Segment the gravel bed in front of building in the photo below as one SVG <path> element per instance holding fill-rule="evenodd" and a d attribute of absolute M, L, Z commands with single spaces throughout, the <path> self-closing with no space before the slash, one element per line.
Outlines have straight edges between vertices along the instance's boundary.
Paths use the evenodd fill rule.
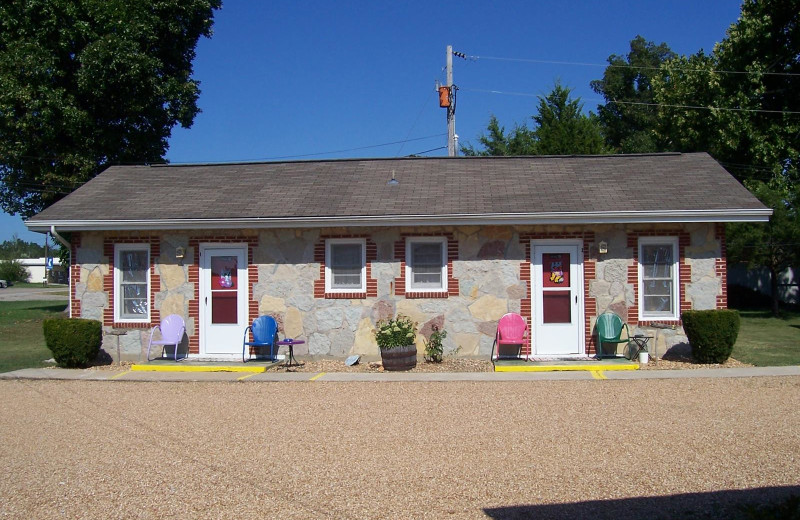
<path fill-rule="evenodd" d="M 0 428 L 0 517 L 12 519 L 100 518 L 463 519 L 564 518 L 738 518 L 745 503 L 760 507 L 800 491 L 800 378 L 793 377 L 493 382 L 361 382 L 203 383 L 0 380 L 0 399 L 4 403 Z"/>
<path fill-rule="evenodd" d="M 379 372 L 383 370 L 379 360 L 361 360 L 355 365 L 347 366 L 344 359 L 338 358 L 328 358 L 300 357 L 301 366 L 291 367 L 291 371 L 304 372 L 343 372 L 362 373 Z M 487 358 L 467 358 L 445 357 L 441 363 L 428 362 L 420 359 L 415 367 L 407 371 L 414 373 L 493 372 L 493 365 Z M 674 356 L 655 360 L 651 357 L 649 363 L 639 365 L 640 370 L 671 370 L 717 368 L 735 368 L 753 366 L 730 358 L 723 364 L 703 364 L 694 362 L 690 357 L 680 357 Z M 115 363 L 91 366 L 91 370 L 129 370 L 133 362 L 124 362 L 120 364 Z M 269 371 L 285 371 L 284 366 L 276 365 Z"/>

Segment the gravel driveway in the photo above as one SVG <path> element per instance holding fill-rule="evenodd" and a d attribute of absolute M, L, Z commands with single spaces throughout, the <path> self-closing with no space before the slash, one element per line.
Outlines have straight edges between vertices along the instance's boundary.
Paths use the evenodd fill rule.
<path fill-rule="evenodd" d="M 765 503 L 790 493 L 800 494 L 800 377 L 719 379 L 409 383 L 282 382 L 278 383 L 153 383 L 14 380 L 0 382 L 0 518 L 581 518 L 676 518 L 692 513 L 691 518 L 722 518 L 738 510 L 736 502 Z"/>
<path fill-rule="evenodd" d="M 0 301 L 19 301 L 42 300 L 68 300 L 69 291 L 69 287 L 65 285 L 63 286 L 56 286 L 43 288 L 39 287 L 18 287 L 14 286 L 6 288 L 0 289 Z"/>

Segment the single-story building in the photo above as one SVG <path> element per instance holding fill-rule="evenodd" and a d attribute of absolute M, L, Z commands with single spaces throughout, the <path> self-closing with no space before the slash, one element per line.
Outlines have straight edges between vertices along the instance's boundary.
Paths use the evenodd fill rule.
<path fill-rule="evenodd" d="M 28 282 L 41 283 L 44 279 L 49 283 L 65 283 L 67 279 L 65 270 L 62 268 L 60 258 L 50 257 L 45 257 L 18 259 L 19 263 L 24 266 L 28 274 Z M 51 264 L 48 266 L 48 261 Z"/>
<path fill-rule="evenodd" d="M 498 319 L 506 312 L 519 313 L 528 321 L 533 342 L 524 356 L 586 357 L 596 353 L 593 327 L 598 314 L 613 310 L 638 331 L 654 334 L 659 352 L 685 340 L 679 321 L 682 310 L 726 308 L 725 222 L 767 220 L 772 213 L 706 153 L 644 155 L 363 159 L 223 164 L 112 166 L 71 194 L 27 221 L 28 228 L 68 241 L 72 251 L 70 315 L 100 320 L 106 330 L 127 329 L 120 340 L 124 359 L 141 359 L 152 327 L 168 314 L 181 314 L 187 323 L 185 344 L 190 356 L 222 359 L 240 356 L 244 330 L 257 315 L 270 314 L 278 318 L 282 336 L 307 339 L 303 354 L 341 356 L 379 353 L 372 333 L 377 320 L 400 313 L 416 320 L 426 335 L 434 323 L 448 332 L 444 349 L 466 356 L 490 356 Z M 108 354 L 116 355 L 116 338 L 109 337 Z"/>

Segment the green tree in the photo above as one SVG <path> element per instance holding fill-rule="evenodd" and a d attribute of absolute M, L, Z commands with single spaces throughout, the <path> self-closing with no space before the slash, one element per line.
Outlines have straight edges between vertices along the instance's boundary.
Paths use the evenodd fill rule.
<path fill-rule="evenodd" d="M 779 183 L 800 181 L 800 62 L 800 0 L 745 0 L 742 5 L 740 19 L 729 28 L 726 38 L 713 50 L 718 71 L 743 71 L 744 74 L 719 74 L 722 107 L 750 109 L 759 111 L 722 111 L 717 115 L 724 134 L 718 148 L 719 159 L 733 166 L 746 165 L 751 170 L 738 172 L 741 178 L 763 178 L 762 171 L 768 169 Z"/>
<path fill-rule="evenodd" d="M 607 152 L 597 117 L 591 112 L 588 116 L 582 113 L 583 107 L 580 98 L 574 99 L 569 98 L 572 90 L 557 83 L 554 88 L 546 97 L 540 97 L 537 114 L 532 117 L 537 126 L 533 131 L 536 153 L 542 155 L 599 154 Z"/>
<path fill-rule="evenodd" d="M 0 206 L 6 212 L 31 216 L 89 180 L 111 163 L 163 162 L 172 128 L 177 124 L 189 128 L 197 114 L 198 82 L 191 77 L 196 44 L 200 36 L 210 36 L 214 10 L 219 8 L 222 0 L 6 0 L 0 4 Z"/>
<path fill-rule="evenodd" d="M 800 180 L 800 81 L 800 0 L 744 0 L 739 18 L 728 30 L 726 36 L 708 56 L 700 52 L 689 57 L 681 56 L 666 61 L 652 81 L 654 100 L 660 104 L 656 132 L 675 151 L 707 150 L 775 212 L 768 225 L 744 224 L 730 225 L 728 229 L 728 257 L 731 262 L 743 261 L 752 266 L 762 265 L 770 269 L 774 312 L 778 312 L 777 275 L 788 266 L 800 267 L 800 250 L 796 246 L 800 238 L 800 230 L 798 185 Z"/>
<path fill-rule="evenodd" d="M 623 153 L 637 153 L 658 152 L 667 150 L 666 144 L 659 141 L 656 134 L 657 108 L 653 106 L 654 98 L 652 87 L 652 78 L 656 76 L 662 63 L 677 56 L 665 43 L 657 44 L 638 35 L 630 43 L 630 52 L 624 56 L 613 54 L 608 59 L 609 66 L 605 70 L 602 80 L 593 80 L 590 85 L 593 90 L 605 98 L 606 104 L 598 106 L 598 116 L 608 147 Z"/>
<path fill-rule="evenodd" d="M 597 154 L 607 152 L 597 118 L 592 114 L 586 115 L 582 113 L 583 105 L 579 99 L 570 99 L 571 89 L 564 87 L 557 83 L 547 96 L 540 96 L 536 114 L 532 116 L 535 125 L 533 130 L 524 125 L 516 125 L 511 132 L 506 133 L 505 128 L 501 126 L 495 116 L 491 117 L 487 129 L 487 134 L 479 136 L 478 140 L 484 149 L 475 149 L 470 145 L 461 147 L 461 152 L 468 156 L 543 155 Z"/>
<path fill-rule="evenodd" d="M 6 260 L 0 260 L 0 279 L 13 283 L 20 282 L 25 282 L 30 278 L 27 270 L 17 259 Z"/>
<path fill-rule="evenodd" d="M 35 243 L 23 241 L 16 234 L 9 240 L 3 241 L 0 245 L 0 259 L 40 258 L 44 256 L 44 246 Z"/>
<path fill-rule="evenodd" d="M 510 133 L 506 134 L 505 128 L 500 125 L 496 117 L 492 114 L 487 129 L 487 134 L 478 137 L 479 143 L 483 146 L 483 150 L 478 150 L 469 145 L 461 147 L 461 151 L 464 155 L 471 156 L 491 156 L 536 155 L 533 136 L 530 130 L 524 125 L 516 125 Z"/>
<path fill-rule="evenodd" d="M 800 213 L 798 209 L 800 201 L 800 187 L 777 186 L 774 182 L 769 184 L 758 181 L 747 181 L 748 188 L 766 205 L 773 209 L 773 214 L 768 223 L 736 223 L 727 225 L 727 249 L 729 257 L 746 263 L 751 268 L 763 266 L 769 270 L 773 314 L 778 317 L 780 300 L 778 290 L 779 276 L 786 268 L 798 266 L 797 261 L 800 256 Z"/>
<path fill-rule="evenodd" d="M 800 80 L 800 0 L 744 0 L 739 20 L 729 28 L 726 38 L 715 47 L 711 55 L 698 54 L 668 59 L 652 82 L 655 101 L 660 104 L 657 127 L 658 135 L 675 151 L 705 150 L 709 152 L 741 180 L 754 179 L 765 181 L 797 182 L 800 157 Z"/>

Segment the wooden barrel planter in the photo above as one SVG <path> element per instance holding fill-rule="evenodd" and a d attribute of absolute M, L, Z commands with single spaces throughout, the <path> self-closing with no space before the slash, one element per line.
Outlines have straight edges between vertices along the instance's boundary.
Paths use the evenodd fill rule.
<path fill-rule="evenodd" d="M 381 349 L 381 357 L 384 370 L 393 371 L 409 370 L 415 367 L 417 363 L 417 350 L 416 345 L 411 345 L 401 346 L 390 349 Z"/>

